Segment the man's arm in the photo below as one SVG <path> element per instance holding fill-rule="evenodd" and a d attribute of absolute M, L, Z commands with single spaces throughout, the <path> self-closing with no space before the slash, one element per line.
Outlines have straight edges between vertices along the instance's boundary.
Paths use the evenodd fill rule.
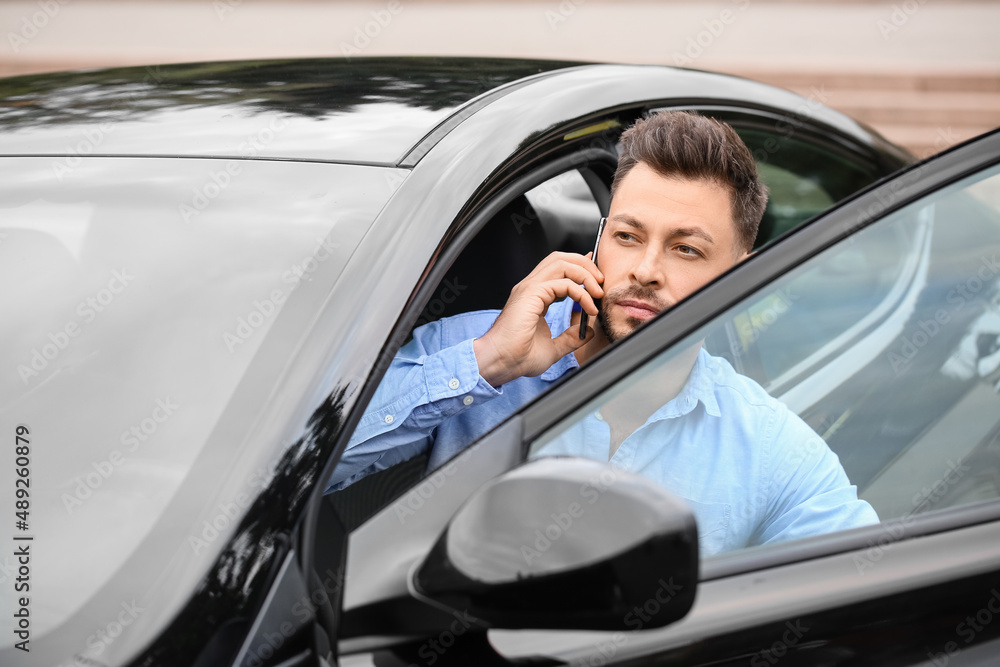
<path fill-rule="evenodd" d="M 581 303 L 593 315 L 598 314 L 594 299 L 604 295 L 597 281 L 604 279 L 590 258 L 570 253 L 552 253 L 513 289 L 504 310 L 469 313 L 425 325 L 414 331 L 414 338 L 398 352 L 362 418 L 328 484 L 327 492 L 338 490 L 364 476 L 416 456 L 428 449 L 437 426 L 447 419 L 502 393 L 502 385 L 521 376 L 539 376 L 560 358 L 591 340 L 595 333 L 591 327 L 585 340 L 581 340 L 571 327 L 554 338 L 545 319 L 546 311 L 557 299 L 568 296 Z"/>
<path fill-rule="evenodd" d="M 768 491 L 768 505 L 764 517 L 753 538 L 753 544 L 777 542 L 833 532 L 878 523 L 879 519 L 873 508 L 865 501 L 858 498 L 856 488 L 849 480 L 837 456 L 829 447 L 803 420 L 786 408 L 782 412 L 773 443 L 772 467 Z"/>
<path fill-rule="evenodd" d="M 368 474 L 387 468 L 425 452 L 432 441 L 434 429 L 444 420 L 476 405 L 500 395 L 503 391 L 493 388 L 480 374 L 472 344 L 475 331 L 488 329 L 497 311 L 484 311 L 430 323 L 415 330 L 411 341 L 398 351 L 364 413 L 328 485 L 327 492 L 337 490 Z M 468 337 L 452 345 L 445 344 L 448 337 L 461 337 L 464 332 Z"/>

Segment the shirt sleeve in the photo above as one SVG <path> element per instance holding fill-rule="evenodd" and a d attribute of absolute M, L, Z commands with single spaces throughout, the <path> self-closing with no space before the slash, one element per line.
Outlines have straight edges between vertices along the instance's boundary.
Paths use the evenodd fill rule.
<path fill-rule="evenodd" d="M 764 518 L 755 535 L 754 544 L 763 544 L 796 539 L 878 523 L 879 519 L 873 508 L 865 501 L 858 498 L 856 486 L 851 484 L 837 456 L 819 435 L 800 418 L 783 406 L 775 416 L 775 437 L 773 441 L 768 488 L 766 494 L 769 500 Z"/>
<path fill-rule="evenodd" d="M 407 460 L 428 450 L 436 427 L 446 419 L 482 402 L 502 395 L 502 389 L 495 389 L 480 374 L 473 347 L 474 333 L 447 318 L 415 329 L 412 340 L 397 353 L 365 411 L 344 453 L 328 483 L 326 493 L 338 490 L 369 474 Z M 460 315 L 466 325 L 477 323 L 474 317 L 484 318 L 485 314 Z M 462 339 L 452 345 L 446 345 L 452 337 Z M 492 324 L 490 319 L 483 332 Z"/>

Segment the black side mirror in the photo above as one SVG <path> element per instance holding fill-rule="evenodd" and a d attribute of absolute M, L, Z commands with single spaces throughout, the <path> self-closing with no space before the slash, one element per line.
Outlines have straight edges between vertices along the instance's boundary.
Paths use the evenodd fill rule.
<path fill-rule="evenodd" d="M 488 628 L 621 630 L 660 627 L 682 618 L 693 604 L 698 576 L 697 530 L 691 510 L 668 490 L 643 477 L 593 460 L 553 457 L 534 460 L 490 482 L 469 499 L 454 517 L 421 565 L 413 572 L 411 589 L 416 596 L 436 606 L 475 617 Z"/>

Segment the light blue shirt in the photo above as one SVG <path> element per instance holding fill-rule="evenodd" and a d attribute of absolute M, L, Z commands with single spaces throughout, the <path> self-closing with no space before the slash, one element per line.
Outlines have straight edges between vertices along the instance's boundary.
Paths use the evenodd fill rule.
<path fill-rule="evenodd" d="M 753 381 L 736 373 L 728 362 L 701 350 L 682 392 L 651 415 L 645 424 L 624 440 L 609 461 L 614 466 L 641 474 L 659 483 L 687 501 L 697 520 L 702 555 L 835 531 L 879 522 L 869 503 L 859 500 L 835 454 L 807 424 Z M 573 354 L 565 355 L 539 377 L 521 377 L 496 390 L 480 376 L 471 342 L 491 328 L 499 310 L 468 313 L 434 322 L 414 330 L 414 338 L 399 351 L 365 412 L 326 491 L 337 490 L 373 472 L 392 466 L 430 449 L 429 469 L 437 468 L 579 365 Z M 597 413 L 587 416 L 533 455 L 572 455 L 608 461 L 610 430 Z M 552 305 L 545 317 L 554 336 L 568 328 L 573 302 L 567 299 Z"/>

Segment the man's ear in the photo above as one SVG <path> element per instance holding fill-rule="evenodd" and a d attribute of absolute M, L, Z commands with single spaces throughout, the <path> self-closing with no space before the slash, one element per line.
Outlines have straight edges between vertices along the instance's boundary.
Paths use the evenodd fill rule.
<path fill-rule="evenodd" d="M 755 249 L 750 251 L 745 251 L 736 259 L 736 264 L 740 263 L 751 256 L 756 253 Z"/>

